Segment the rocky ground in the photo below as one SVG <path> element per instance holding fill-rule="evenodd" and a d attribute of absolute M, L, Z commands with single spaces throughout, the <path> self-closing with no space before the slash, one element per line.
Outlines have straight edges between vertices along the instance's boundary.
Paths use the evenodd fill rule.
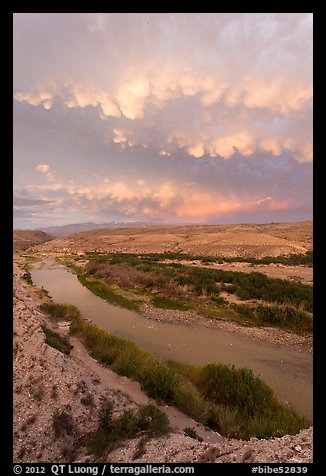
<path fill-rule="evenodd" d="M 119 415 L 124 409 L 135 408 L 149 400 L 136 383 L 118 376 L 108 369 L 104 368 L 88 355 L 81 343 L 75 338 L 72 342 L 74 347 L 70 355 L 66 356 L 57 350 L 47 345 L 41 324 L 45 322 L 48 327 L 57 326 L 38 310 L 40 301 L 34 288 L 21 279 L 23 272 L 15 266 L 14 273 L 14 462 L 90 462 L 99 460 L 87 452 L 81 442 L 83 436 L 97 427 L 98 422 L 97 415 L 102 402 L 107 398 L 112 402 L 114 415 Z M 114 462 L 252 462 L 306 463 L 312 462 L 312 428 L 301 431 L 298 435 L 266 440 L 253 439 L 246 441 L 225 438 L 214 432 L 208 432 L 184 415 L 170 407 L 162 407 L 170 419 L 172 430 L 170 435 L 148 441 L 142 455 L 138 459 L 134 459 L 136 450 L 139 446 L 140 437 L 133 440 L 126 441 L 118 448 L 103 456 L 103 460 Z M 195 428 L 198 434 L 204 438 L 204 442 L 186 436 L 182 430 L 187 426 Z M 67 333 L 67 325 L 62 324 L 55 329 L 62 333 Z"/>
<path fill-rule="evenodd" d="M 38 246 L 39 250 L 49 254 L 60 253 L 83 253 L 87 251 L 114 252 L 145 253 L 180 252 L 193 255 L 234 257 L 235 256 L 260 258 L 267 256 L 275 256 L 302 253 L 312 249 L 312 240 L 313 228 L 311 220 L 306 222 L 259 224 L 170 226 L 159 226 L 94 230 L 76 233 L 64 238 L 53 240 Z"/>

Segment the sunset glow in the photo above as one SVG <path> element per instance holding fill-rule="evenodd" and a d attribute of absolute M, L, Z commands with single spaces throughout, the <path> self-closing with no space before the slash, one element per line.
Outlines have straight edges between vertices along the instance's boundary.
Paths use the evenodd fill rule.
<path fill-rule="evenodd" d="M 312 218 L 312 15 L 308 13 L 184 13 L 176 14 L 114 13 L 96 14 L 14 13 L 14 227 L 28 228 L 86 221 L 145 221 L 159 223 L 228 223 L 308 220 Z"/>

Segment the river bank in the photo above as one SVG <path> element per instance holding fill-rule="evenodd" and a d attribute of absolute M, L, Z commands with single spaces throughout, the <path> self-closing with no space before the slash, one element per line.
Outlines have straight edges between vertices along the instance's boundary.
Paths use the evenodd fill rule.
<path fill-rule="evenodd" d="M 52 462 L 95 461 L 81 448 L 76 447 L 76 437 L 67 435 L 59 439 L 55 438 L 52 426 L 52 419 L 55 411 L 63 408 L 68 409 L 73 416 L 80 437 L 96 425 L 96 412 L 104 397 L 109 396 L 113 403 L 115 412 L 119 413 L 125 408 L 133 407 L 139 403 L 133 394 L 129 395 L 128 385 L 118 388 L 108 376 L 107 371 L 89 357 L 88 365 L 83 351 L 77 348 L 72 356 L 65 356 L 45 343 L 44 336 L 40 326 L 42 322 L 47 322 L 47 317 L 38 310 L 40 301 L 34 289 L 21 279 L 23 272 L 15 266 L 14 285 L 14 371 L 14 458 L 15 462 L 34 461 Z M 284 462 L 310 462 L 312 458 L 312 428 L 301 431 L 297 436 L 288 436 L 271 440 L 259 440 L 253 439 L 248 442 L 220 437 L 220 443 L 200 442 L 183 434 L 180 430 L 174 430 L 170 436 L 152 440 L 147 443 L 145 453 L 134 462 Z M 111 462 L 132 462 L 140 438 L 125 442 L 124 447 L 115 450 L 108 456 Z M 90 408 L 81 403 L 82 396 L 80 383 L 85 382 L 87 390 L 93 397 L 94 405 Z M 120 382 L 125 383 L 129 380 L 115 376 Z M 129 383 L 134 387 L 134 382 Z"/>
<path fill-rule="evenodd" d="M 145 314 L 135 312 L 112 305 L 92 293 L 78 281 L 76 275 L 68 271 L 66 267 L 49 257 L 31 268 L 32 277 L 35 284 L 48 290 L 55 302 L 72 304 L 78 307 L 84 316 L 101 328 L 125 339 L 131 340 L 164 360 L 173 360 L 194 365 L 203 365 L 215 362 L 250 368 L 268 384 L 272 387 L 281 401 L 305 417 L 312 419 L 312 357 L 311 350 L 304 337 L 272 328 L 245 327 L 228 321 L 202 318 L 189 311 L 175 311 L 159 309 L 144 305 Z"/>

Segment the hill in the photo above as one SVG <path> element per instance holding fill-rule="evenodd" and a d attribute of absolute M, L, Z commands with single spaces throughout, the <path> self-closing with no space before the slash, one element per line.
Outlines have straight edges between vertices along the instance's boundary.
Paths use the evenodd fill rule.
<path fill-rule="evenodd" d="M 109 228 L 124 228 L 132 226 L 134 227 L 143 226 L 148 225 L 146 226 L 152 225 L 147 223 L 141 222 L 136 222 L 130 223 L 111 221 L 112 222 L 102 223 L 87 222 L 79 223 L 69 224 L 58 226 L 45 227 L 38 229 L 50 235 L 55 237 L 66 236 L 75 233 L 92 230 L 98 229 Z"/>
<path fill-rule="evenodd" d="M 267 256 L 275 256 L 297 254 L 303 254 L 312 249 L 313 224 L 311 220 L 306 222 L 255 224 L 213 225 L 165 226 L 148 226 L 111 229 L 109 228 L 85 231 L 51 241 L 40 246 L 39 250 L 48 253 L 82 253 L 86 251 L 138 253 L 151 253 L 178 252 L 193 255 L 235 257 L 252 257 L 259 258 Z"/>
<path fill-rule="evenodd" d="M 13 235 L 13 245 L 14 251 L 25 250 L 33 246 L 47 242 L 53 239 L 53 237 L 42 231 L 36 230 L 14 230 Z"/>

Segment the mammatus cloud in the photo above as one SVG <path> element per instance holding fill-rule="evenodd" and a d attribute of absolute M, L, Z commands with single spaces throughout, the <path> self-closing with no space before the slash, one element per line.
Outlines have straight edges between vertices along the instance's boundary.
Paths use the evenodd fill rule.
<path fill-rule="evenodd" d="M 312 14 L 14 14 L 14 94 L 16 121 L 16 163 L 30 180 L 17 180 L 17 190 L 27 190 L 40 200 L 50 197 L 63 209 L 113 213 L 184 220 L 219 219 L 229 213 L 284 210 L 306 203 L 311 210 L 311 183 L 306 182 L 302 200 L 296 191 L 310 175 L 306 166 L 312 159 Z M 35 179 L 34 170 L 45 176 L 47 184 Z M 98 177 L 98 183 L 92 182 L 91 175 Z"/>
<path fill-rule="evenodd" d="M 120 80 L 122 84 L 112 85 L 112 90 L 107 91 L 91 89 L 87 85 L 70 83 L 66 84 L 52 85 L 52 89 L 40 90 L 33 94 L 29 92 L 17 92 L 14 97 L 17 101 L 24 102 L 34 106 L 42 105 L 45 109 L 51 109 L 59 98 L 63 101 L 63 106 L 69 109 L 77 108 L 82 109 L 89 107 L 95 108 L 100 118 L 104 120 L 110 117 L 130 119 L 138 124 L 129 123 L 129 131 L 118 129 L 113 141 L 127 142 L 129 146 L 139 142 L 138 130 L 143 120 L 145 128 L 149 118 L 168 116 L 169 121 L 162 139 L 164 149 L 170 149 L 172 143 L 179 148 L 184 147 L 191 156 L 198 158 L 207 154 L 214 157 L 218 155 L 226 159 L 231 158 L 236 148 L 242 155 L 248 155 L 258 150 L 279 155 L 283 149 L 289 149 L 295 152 L 296 161 L 312 161 L 311 135 L 298 135 L 296 126 L 302 119 L 302 114 L 307 116 L 306 122 L 308 126 L 311 112 L 312 89 L 310 85 L 292 85 L 289 80 L 280 80 L 257 84 L 254 78 L 234 88 L 225 86 L 218 91 L 212 79 L 208 84 L 204 74 L 195 80 L 189 77 L 188 87 L 184 86 L 185 77 L 164 79 L 164 85 L 160 84 L 161 77 L 152 72 L 148 78 L 144 77 L 131 81 Z M 175 116 L 173 104 L 178 100 L 179 113 Z M 275 118 L 278 118 L 279 126 L 275 125 Z M 194 81 L 193 89 L 189 86 Z M 165 96 L 160 92 L 165 90 Z M 222 111 L 223 117 L 218 116 Z M 191 100 L 191 107 L 187 104 Z M 130 137 L 127 141 L 126 134 Z"/>
<path fill-rule="evenodd" d="M 54 182 L 55 180 L 55 171 L 51 169 L 49 165 L 45 164 L 39 164 L 34 168 L 39 172 L 40 172 L 45 175 L 49 183 L 50 182 Z"/>

